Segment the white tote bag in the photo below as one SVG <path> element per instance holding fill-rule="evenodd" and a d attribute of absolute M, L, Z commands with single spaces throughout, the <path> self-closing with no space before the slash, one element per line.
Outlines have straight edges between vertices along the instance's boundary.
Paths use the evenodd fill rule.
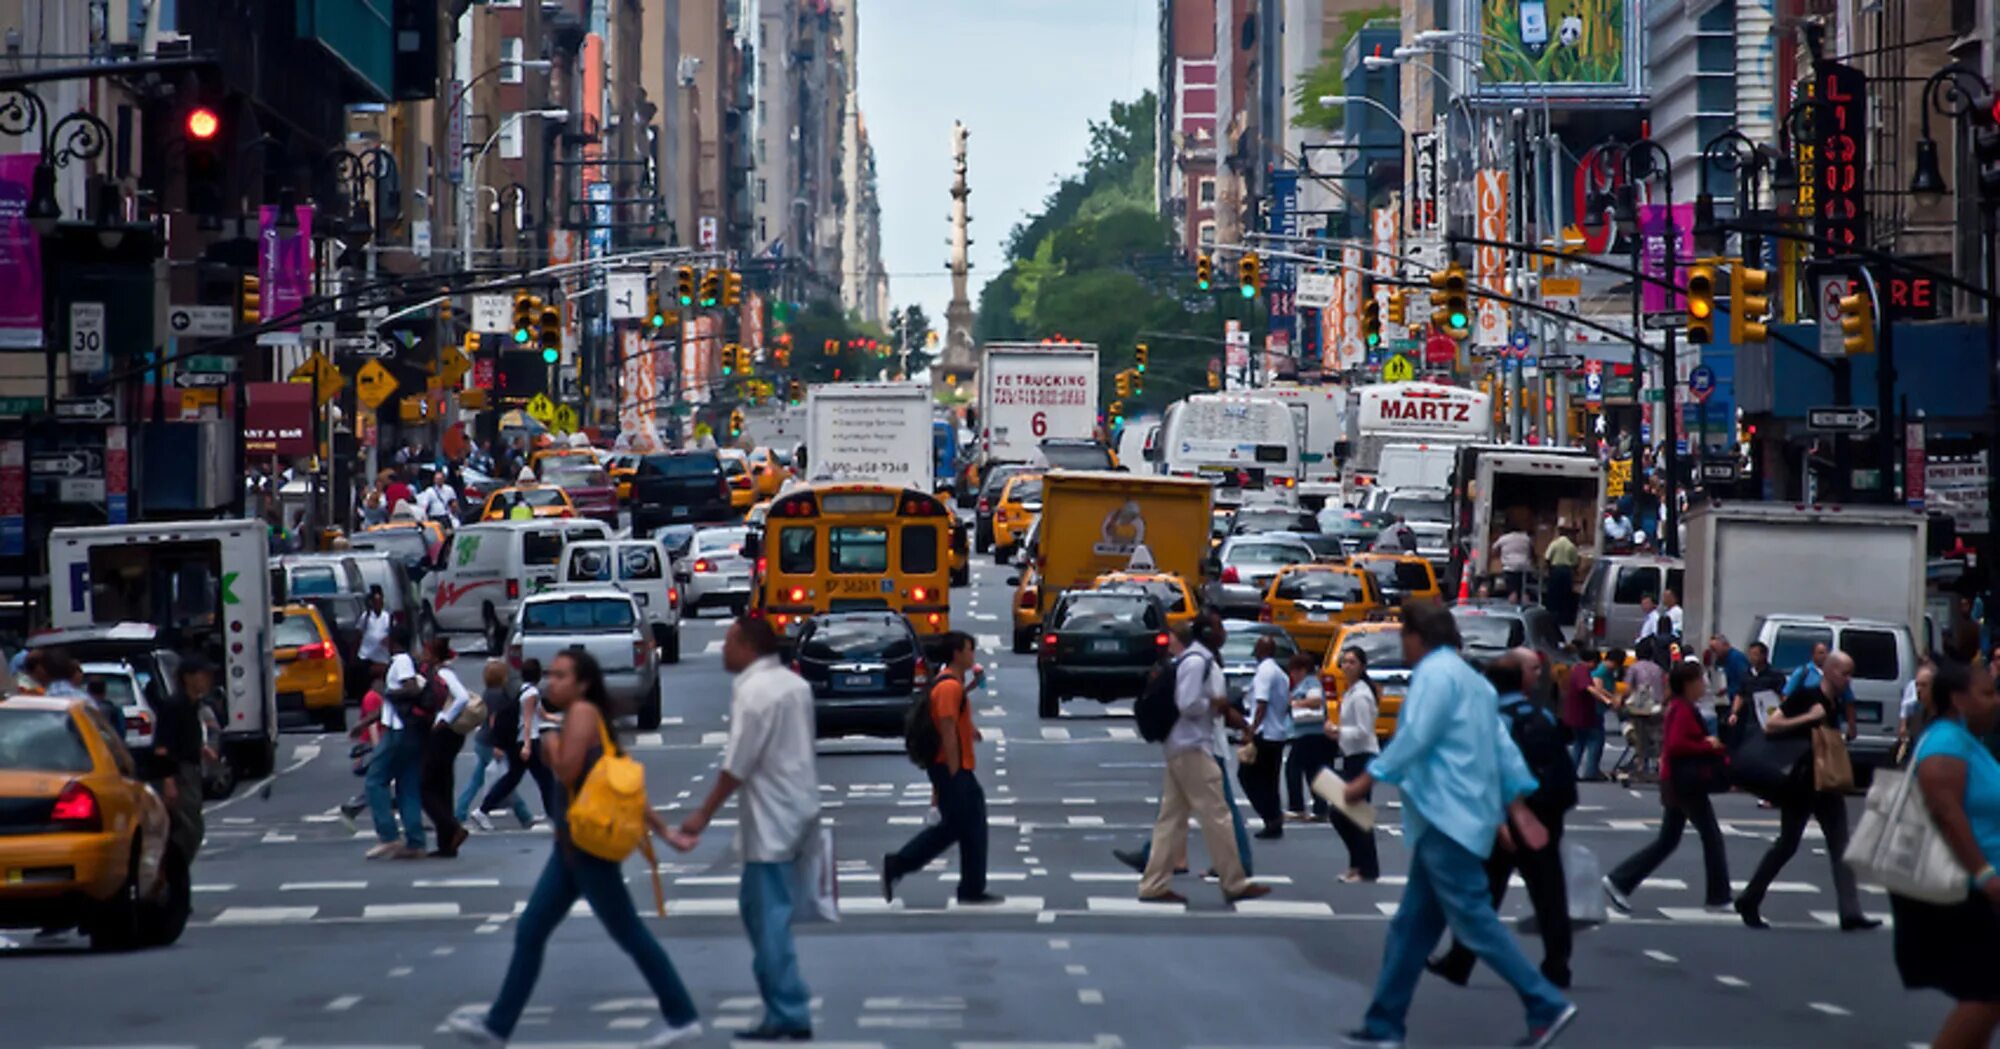
<path fill-rule="evenodd" d="M 793 924 L 831 923 L 839 921 L 838 887 L 833 828 L 816 820 L 808 828 L 799 852 L 791 866 L 791 883 L 793 910 Z"/>
<path fill-rule="evenodd" d="M 1574 842 L 1566 842 L 1563 846 L 1563 862 L 1569 915 L 1573 923 L 1603 924 L 1608 918 L 1604 895 L 1600 888 L 1602 877 L 1600 863 L 1594 852 L 1585 846 Z"/>
<path fill-rule="evenodd" d="M 1893 894 L 1927 903 L 1946 905 L 1962 902 L 1969 894 L 1968 875 L 1943 838 L 1929 812 L 1912 773 L 1888 769 L 1877 769 L 1861 815 L 1842 858 L 1861 880 L 1880 885 Z"/>

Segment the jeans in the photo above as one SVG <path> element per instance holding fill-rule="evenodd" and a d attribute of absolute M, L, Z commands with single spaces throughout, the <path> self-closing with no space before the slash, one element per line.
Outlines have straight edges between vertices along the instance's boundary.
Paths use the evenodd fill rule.
<path fill-rule="evenodd" d="M 970 769 L 963 769 L 954 776 L 943 764 L 933 764 L 926 769 L 937 796 L 941 821 L 920 831 L 896 853 L 892 853 L 884 873 L 893 880 L 922 869 L 955 843 L 960 848 L 961 873 L 956 894 L 960 900 L 978 899 L 986 894 L 988 831 L 984 792 Z"/>
<path fill-rule="evenodd" d="M 458 840 L 463 833 L 463 826 L 454 818 L 453 791 L 453 766 L 464 743 L 464 737 L 443 724 L 432 727 L 424 744 L 421 765 L 421 809 L 429 818 L 438 836 L 439 851 L 445 855 L 455 855 Z"/>
<path fill-rule="evenodd" d="M 1229 785 L 1227 774 L 1222 777 L 1223 796 L 1231 819 L 1237 851 L 1246 876 L 1254 877 L 1250 837 L 1246 826 Z M 1150 836 L 1140 850 L 1140 865 L 1143 869 L 1150 861 L 1152 841 Z M 1176 857 L 1175 867 L 1185 866 L 1185 853 Z M 1215 757 L 1216 764 L 1226 773 L 1226 766 L 1222 758 Z"/>
<path fill-rule="evenodd" d="M 1281 806 L 1280 789 L 1287 741 L 1266 739 L 1259 737 L 1254 740 L 1256 760 L 1250 765 L 1239 765 L 1238 778 L 1254 810 L 1263 822 L 1265 835 L 1282 834 L 1284 813 Z"/>
<path fill-rule="evenodd" d="M 471 748 L 474 764 L 467 782 L 457 797 L 454 814 L 456 820 L 462 824 L 470 812 L 474 799 L 478 798 L 486 777 L 487 766 L 501 754 L 479 733 L 472 738 Z M 518 821 L 525 824 L 531 820 L 532 814 L 524 800 L 513 794 L 511 785 L 507 793 L 498 795 L 501 804 L 509 804 Z M 490 796 L 480 807 L 482 812 L 498 807 Z M 519 761 L 517 754 L 508 763 L 510 772 L 513 764 Z M 496 780 L 495 788 L 502 784 Z"/>
<path fill-rule="evenodd" d="M 739 908 L 753 951 L 753 970 L 766 1011 L 762 1026 L 791 1031 L 807 1030 L 811 1028 L 810 993 L 801 976 L 792 930 L 793 910 L 791 878 L 792 863 L 784 862 L 745 862 L 740 885 Z"/>
<path fill-rule="evenodd" d="M 1390 924 L 1381 971 L 1362 1029 L 1372 1037 L 1399 1040 L 1405 1037 L 1407 1014 L 1426 959 L 1446 928 L 1514 989 L 1524 1004 L 1530 1030 L 1550 1025 L 1569 1005 L 1558 989 L 1529 963 L 1491 905 L 1487 878 L 1480 858 L 1445 834 L 1434 830 L 1423 832 L 1412 845 L 1407 885 L 1397 912 Z"/>
<path fill-rule="evenodd" d="M 1770 884 L 1796 852 L 1809 817 L 1820 825 L 1831 866 L 1838 912 L 1843 919 L 1863 917 L 1854 872 L 1840 859 L 1848 846 L 1849 830 L 1844 798 L 1840 793 L 1814 791 L 1804 796 L 1785 798 L 1780 805 L 1780 833 L 1762 859 L 1738 901 L 1748 910 L 1760 905 Z"/>
<path fill-rule="evenodd" d="M 1313 778 L 1321 769 L 1333 766 L 1337 755 L 1337 746 L 1321 732 L 1315 731 L 1308 734 L 1297 735 L 1290 741 L 1285 770 L 1287 811 L 1304 815 L 1309 803 L 1315 818 L 1325 813 L 1325 802 L 1309 795 L 1309 786 Z"/>
<path fill-rule="evenodd" d="M 1373 830 L 1364 830 L 1336 811 L 1330 813 L 1330 821 L 1346 847 L 1350 857 L 1350 866 L 1356 870 L 1363 879 L 1374 881 L 1380 877 L 1380 866 Z M 1350 782 L 1366 772 L 1376 754 L 1363 753 L 1342 757 L 1341 762 L 1341 777 Z M 1372 800 L 1372 788 L 1366 800 Z"/>
<path fill-rule="evenodd" d="M 1664 809 L 1661 827 L 1656 839 L 1622 862 L 1607 877 L 1619 893 L 1630 894 L 1675 850 L 1687 825 L 1693 822 L 1703 847 L 1705 879 L 1705 903 L 1713 907 L 1730 903 L 1730 892 L 1723 837 L 1709 797 L 1698 794 L 1669 805 Z"/>
<path fill-rule="evenodd" d="M 1601 717 L 1595 725 L 1578 728 L 1572 726 L 1573 739 L 1571 745 L 1572 762 L 1577 766 L 1577 774 L 1581 779 L 1596 780 L 1605 778 L 1600 764 L 1606 739 Z"/>
<path fill-rule="evenodd" d="M 388 730 L 373 752 L 364 783 L 373 825 L 380 843 L 391 844 L 397 840 L 397 819 L 400 812 L 403 839 L 407 845 L 419 849 L 424 847 L 425 835 L 419 783 L 422 764 L 421 737 L 406 728 Z M 394 784 L 393 807 L 391 789 Z"/>
<path fill-rule="evenodd" d="M 1567 889 L 1560 848 L 1563 826 L 1563 812 L 1536 813 L 1549 833 L 1545 847 L 1535 850 L 1494 848 L 1485 865 L 1491 897 L 1496 912 L 1505 895 L 1510 874 L 1518 870 L 1526 886 L 1545 953 L 1541 971 L 1553 981 L 1568 982 L 1573 937 L 1568 910 Z M 1473 951 L 1456 938 L 1439 967 L 1463 983 L 1477 962 Z"/>
<path fill-rule="evenodd" d="M 696 1020 L 696 1007 L 663 948 L 641 922 L 623 880 L 621 865 L 594 857 L 558 842 L 531 894 L 517 927 L 514 952 L 499 993 L 486 1015 L 487 1028 L 503 1039 L 511 1037 L 540 972 L 548 940 L 581 895 L 616 944 L 635 961 L 660 1005 L 663 1016 L 670 1026 L 682 1027 Z"/>

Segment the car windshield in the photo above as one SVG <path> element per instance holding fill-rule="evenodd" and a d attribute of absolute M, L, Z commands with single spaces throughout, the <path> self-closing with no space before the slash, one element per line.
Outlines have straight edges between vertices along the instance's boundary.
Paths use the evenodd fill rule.
<path fill-rule="evenodd" d="M 1427 565 L 1419 562 L 1385 558 L 1376 558 L 1360 561 L 1361 565 L 1373 576 L 1381 587 L 1407 592 L 1428 590 L 1432 585 L 1432 576 Z"/>
<path fill-rule="evenodd" d="M 1386 508 L 1388 514 L 1410 522 L 1449 523 L 1450 518 L 1449 505 L 1446 500 L 1433 497 L 1396 496 L 1391 495 Z"/>
<path fill-rule="evenodd" d="M 1305 563 L 1313 559 L 1310 549 L 1301 544 L 1279 543 L 1238 543 L 1230 547 L 1226 560 L 1231 564 L 1282 565 Z"/>
<path fill-rule="evenodd" d="M 1524 629 L 1521 620 L 1510 616 L 1495 616 L 1476 613 L 1461 613 L 1455 616 L 1463 644 L 1467 649 L 1502 650 L 1522 645 L 1524 639 Z"/>
<path fill-rule="evenodd" d="M 559 529 L 529 531 L 524 534 L 522 540 L 523 562 L 528 565 L 541 566 L 552 566 L 558 563 L 565 545 L 565 537 Z"/>
<path fill-rule="evenodd" d="M 1336 559 L 1345 556 L 1347 551 L 1344 542 L 1339 536 L 1314 532 L 1300 534 L 1299 538 L 1312 550 L 1316 558 L 1322 560 Z"/>
<path fill-rule="evenodd" d="M 492 496 L 492 510 L 507 511 L 519 505 L 525 505 L 531 509 L 568 506 L 564 492 L 559 487 L 551 485 L 533 488 L 504 490 Z"/>
<path fill-rule="evenodd" d="M 320 643 L 321 639 L 318 628 L 309 616 L 298 614 L 287 614 L 277 621 L 273 634 L 272 644 L 274 648 L 289 648 Z"/>
<path fill-rule="evenodd" d="M 1365 585 L 1360 577 L 1345 571 L 1316 570 L 1312 571 L 1293 571 L 1280 576 L 1274 596 L 1283 599 L 1325 601 L 1363 601 L 1366 596 Z"/>
<path fill-rule="evenodd" d="M 907 625 L 879 620 L 830 620 L 819 623 L 801 646 L 802 655 L 819 660 L 854 659 L 897 660 L 911 657 L 914 653 L 914 641 Z"/>
<path fill-rule="evenodd" d="M 1244 630 L 1230 632 L 1225 639 L 1219 656 L 1225 664 L 1242 667 L 1255 666 L 1254 650 L 1259 639 L 1271 637 L 1278 646 L 1276 656 L 1282 660 L 1295 650 L 1295 645 L 1286 634 L 1274 631 L 1270 632 Z"/>
<path fill-rule="evenodd" d="M 631 601 L 606 598 L 583 598 L 554 601 L 532 602 L 523 607 L 522 616 L 524 633 L 563 633 L 619 631 L 631 628 L 636 620 Z"/>
<path fill-rule="evenodd" d="M 1088 470 L 1102 470 L 1111 468 L 1111 458 L 1107 448 L 1094 444 L 1062 444 L 1046 443 L 1041 448 L 1042 457 L 1052 468 Z"/>
<path fill-rule="evenodd" d="M 1042 497 L 1042 477 L 1017 477 L 1008 489 L 1005 497 L 1007 501 L 1019 503 L 1028 502 L 1038 502 Z"/>
<path fill-rule="evenodd" d="M 66 773 L 82 773 L 92 770 L 92 762 L 74 718 L 68 710 L 0 710 L 0 770 Z"/>
<path fill-rule="evenodd" d="M 641 460 L 638 472 L 642 474 L 651 474 L 673 479 L 685 479 L 717 476 L 723 471 L 715 455 L 689 454 L 685 455 L 658 455 L 645 457 Z"/>
<path fill-rule="evenodd" d="M 562 487 L 607 487 L 610 483 L 608 475 L 604 469 L 586 460 L 547 462 L 543 468 L 542 474 L 544 482 Z"/>
<path fill-rule="evenodd" d="M 1342 651 L 1349 649 L 1358 649 L 1366 659 L 1368 668 L 1372 671 L 1388 669 L 1407 669 L 1399 630 L 1385 629 L 1349 634 L 1341 646 Z"/>
<path fill-rule="evenodd" d="M 1140 596 L 1109 593 L 1086 593 L 1072 597 L 1066 606 L 1061 625 L 1062 629 L 1114 627 L 1150 627 L 1155 625 L 1150 620 L 1151 603 Z"/>
<path fill-rule="evenodd" d="M 677 556 L 683 555 L 689 550 L 696 531 L 692 526 L 682 525 L 673 525 L 658 529 L 655 533 L 655 538 L 667 548 L 669 552 Z"/>
<path fill-rule="evenodd" d="M 692 548 L 697 555 L 734 554 L 739 553 L 747 534 L 746 528 L 708 530 L 697 533 L 693 541 Z"/>
<path fill-rule="evenodd" d="M 288 591 L 292 596 L 313 597 L 337 595 L 340 591 L 336 574 L 331 566 L 295 566 L 289 572 Z"/>
<path fill-rule="evenodd" d="M 748 472 L 745 460 L 733 457 L 728 457 L 721 460 L 723 474 L 727 477 L 734 477 L 743 475 Z"/>
<path fill-rule="evenodd" d="M 356 550 L 374 550 L 391 554 L 406 564 L 419 563 L 427 557 L 429 548 L 427 536 L 415 529 L 404 528 L 362 533 L 350 539 L 350 548 Z"/>
<path fill-rule="evenodd" d="M 1012 467 L 996 467 L 990 470 L 982 482 L 982 494 L 990 497 L 995 496 L 1003 489 L 1007 480 L 1022 472 L 1023 468 L 1019 466 Z"/>
<path fill-rule="evenodd" d="M 1317 526 L 1312 515 L 1288 510 L 1255 510 L 1245 509 L 1236 513 L 1232 527 L 1236 532 L 1247 533 L 1300 530 Z"/>
<path fill-rule="evenodd" d="M 573 546 L 568 549 L 564 578 L 570 581 L 609 582 L 614 579 L 612 551 L 608 546 Z"/>

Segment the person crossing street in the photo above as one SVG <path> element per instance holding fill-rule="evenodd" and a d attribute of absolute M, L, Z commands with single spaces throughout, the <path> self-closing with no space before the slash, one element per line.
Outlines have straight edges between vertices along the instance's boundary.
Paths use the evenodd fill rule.
<path fill-rule="evenodd" d="M 939 822 L 923 829 L 898 851 L 883 855 L 881 873 L 884 899 L 892 901 L 898 881 L 923 868 L 956 843 L 962 867 L 956 895 L 962 905 L 993 905 L 1005 898 L 987 891 L 988 830 L 985 794 L 975 775 L 978 732 L 973 723 L 966 683 L 976 660 L 976 643 L 970 635 L 951 630 L 933 642 L 932 660 L 944 668 L 932 685 L 928 704 L 940 743 L 936 758 L 926 766 L 940 816 Z"/>

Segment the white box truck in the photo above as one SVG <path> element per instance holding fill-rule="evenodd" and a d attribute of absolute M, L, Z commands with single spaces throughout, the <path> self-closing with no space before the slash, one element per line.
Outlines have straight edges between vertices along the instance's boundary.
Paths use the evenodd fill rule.
<path fill-rule="evenodd" d="M 867 482 L 896 485 L 927 492 L 932 490 L 933 472 L 932 398 L 928 387 L 919 383 L 853 382 L 809 386 L 806 410 L 807 479 Z"/>
<path fill-rule="evenodd" d="M 1098 350 L 1094 344 L 987 343 L 980 375 L 980 438 L 987 462 L 1037 462 L 1042 441 L 1053 438 L 1090 439 L 1098 434 Z"/>
<path fill-rule="evenodd" d="M 1451 561 L 1449 578 L 1457 580 L 1470 561 L 1471 582 L 1499 577 L 1499 564 L 1491 545 L 1502 535 L 1516 529 L 1527 532 L 1538 560 L 1564 523 L 1577 527 L 1575 541 L 1583 558 L 1575 579 L 1583 580 L 1602 551 L 1600 516 L 1605 499 L 1604 470 L 1594 455 L 1582 449 L 1478 444 L 1457 446 L 1452 476 L 1452 519 L 1449 545 Z"/>

